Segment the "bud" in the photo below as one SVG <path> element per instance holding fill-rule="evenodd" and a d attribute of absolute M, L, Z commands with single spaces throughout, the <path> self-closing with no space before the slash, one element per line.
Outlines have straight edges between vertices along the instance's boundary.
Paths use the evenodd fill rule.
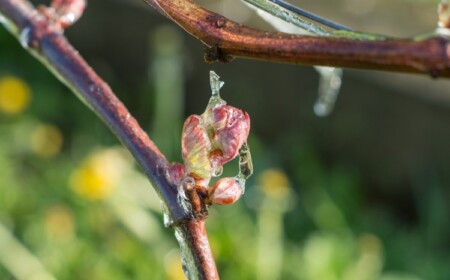
<path fill-rule="evenodd" d="M 250 119 L 247 113 L 234 107 L 227 105 L 225 101 L 220 98 L 219 91 L 223 84 L 215 73 L 210 72 L 212 96 L 205 111 L 201 116 L 191 115 L 184 123 L 182 135 L 182 155 L 184 163 L 184 171 L 181 165 L 174 165 L 170 167 L 169 174 L 173 182 L 180 182 L 182 176 L 187 176 L 192 179 L 195 186 L 195 193 L 203 199 L 204 204 L 219 204 L 226 205 L 234 203 L 243 195 L 245 186 L 245 179 L 252 174 L 252 169 L 250 152 L 246 144 L 250 128 Z M 221 178 L 213 187 L 208 188 L 211 177 L 219 177 L 222 173 L 224 164 L 239 156 L 240 172 L 235 178 Z M 184 193 L 182 188 L 180 195 Z"/>
<path fill-rule="evenodd" d="M 236 157 L 241 147 L 248 137 L 250 128 L 250 119 L 247 113 L 234 107 L 227 105 L 220 105 L 211 109 L 211 114 L 206 114 L 209 118 L 205 120 L 207 129 L 211 128 L 213 132 L 211 136 L 210 134 L 212 146 L 216 147 L 222 151 L 222 155 L 219 164 L 222 165 L 230 161 Z"/>
<path fill-rule="evenodd" d="M 174 184 L 178 185 L 181 180 L 185 177 L 185 169 L 183 164 L 177 163 L 176 162 L 169 165 L 169 171 L 168 171 L 170 179 Z"/>
<path fill-rule="evenodd" d="M 182 155 L 186 169 L 186 173 L 197 178 L 210 178 L 212 173 L 212 169 L 209 157 L 211 148 L 211 144 L 204 126 L 202 118 L 197 115 L 192 115 L 187 118 L 184 124 L 182 135 Z"/>
<path fill-rule="evenodd" d="M 243 194 L 243 190 L 240 183 L 236 179 L 232 178 L 221 178 L 209 191 L 209 197 L 212 203 L 212 204 L 216 204 L 227 205 L 232 204 L 238 200 Z"/>

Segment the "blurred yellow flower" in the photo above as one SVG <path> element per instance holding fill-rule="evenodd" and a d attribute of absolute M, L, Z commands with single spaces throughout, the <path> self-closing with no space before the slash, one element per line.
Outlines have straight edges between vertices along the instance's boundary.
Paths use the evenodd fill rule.
<path fill-rule="evenodd" d="M 53 156 L 59 153 L 61 149 L 63 142 L 63 138 L 62 134 L 58 128 L 53 125 L 43 124 L 38 126 L 32 131 L 31 138 L 31 148 L 34 153 L 39 156 L 44 158 Z"/>
<path fill-rule="evenodd" d="M 366 280 L 379 279 L 383 268 L 382 244 L 380 239 L 376 236 L 372 234 L 364 234 L 358 238 L 357 245 L 359 253 L 358 259 L 354 261 L 347 270 L 343 278 L 345 280 Z"/>
<path fill-rule="evenodd" d="M 82 197 L 92 200 L 100 200 L 108 198 L 114 191 L 116 186 L 119 182 L 125 171 L 130 168 L 131 164 L 123 149 L 117 149 L 111 148 L 97 151 L 88 156 L 88 158 L 73 173 L 70 179 L 71 186 L 76 193 Z"/>
<path fill-rule="evenodd" d="M 182 266 L 181 258 L 179 250 L 173 250 L 166 254 L 166 255 L 164 259 L 164 266 L 166 274 L 166 279 L 169 280 L 182 280 L 186 279 L 183 271 Z"/>
<path fill-rule="evenodd" d="M 48 236 L 52 239 L 63 240 L 67 240 L 74 236 L 75 229 L 75 225 L 73 215 L 71 211 L 66 207 L 62 205 L 56 205 L 47 210 L 45 216 L 45 228 Z"/>
<path fill-rule="evenodd" d="M 30 101 L 31 96 L 31 92 L 29 87 L 26 82 L 16 77 L 11 76 L 7 76 L 0 79 L 0 112 L 10 115 L 17 114 L 23 111 L 28 105 Z"/>
<path fill-rule="evenodd" d="M 364 254 L 370 254 L 379 255 L 382 253 L 383 249 L 383 245 L 380 239 L 376 235 L 370 234 L 365 234 L 361 236 L 360 237 L 358 241 L 358 247 L 360 252 Z"/>
<path fill-rule="evenodd" d="M 289 193 L 289 188 L 290 184 L 287 175 L 283 171 L 276 169 L 268 169 L 260 174 L 258 178 L 259 185 L 261 186 L 263 191 L 267 196 L 278 199 L 286 197 Z"/>

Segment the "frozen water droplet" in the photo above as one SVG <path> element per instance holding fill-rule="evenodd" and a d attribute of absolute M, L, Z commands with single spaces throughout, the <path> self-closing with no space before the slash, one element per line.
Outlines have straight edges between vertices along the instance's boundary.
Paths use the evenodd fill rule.
<path fill-rule="evenodd" d="M 186 214 L 187 213 L 192 213 L 192 206 L 187 197 L 185 191 L 186 188 L 191 187 L 195 187 L 195 182 L 193 178 L 188 176 L 184 178 L 183 178 L 180 183 L 178 187 L 178 191 L 177 200 L 179 204 Z"/>
<path fill-rule="evenodd" d="M 238 182 L 242 190 L 242 194 L 246 193 L 245 192 L 245 188 L 246 180 L 247 179 L 252 175 L 253 171 L 253 167 L 250 150 L 246 141 L 242 146 L 239 151 L 239 171 L 238 175 L 233 178 Z"/>
<path fill-rule="evenodd" d="M 193 253 L 186 241 L 186 237 L 184 233 L 180 227 L 176 227 L 175 230 L 175 236 L 179 244 L 180 248 L 180 252 L 182 264 L 182 268 L 186 277 L 186 279 L 200 279 L 199 276 L 200 276 L 197 268 L 195 264 Z"/>
<path fill-rule="evenodd" d="M 330 104 L 325 104 L 324 102 L 316 101 L 316 103 L 314 105 L 314 113 L 318 116 L 323 117 L 328 116 L 331 112 L 332 111 L 329 105 Z"/>
<path fill-rule="evenodd" d="M 173 220 L 171 216 L 170 215 L 169 210 L 168 210 L 166 205 L 162 200 L 161 202 L 163 218 L 163 222 L 165 227 L 169 227 L 173 224 Z"/>
<path fill-rule="evenodd" d="M 69 12 L 69 13 L 62 15 L 59 20 L 60 22 L 64 23 L 65 26 L 69 26 L 76 22 L 78 18 L 76 14 L 72 12 Z"/>
<path fill-rule="evenodd" d="M 220 77 L 213 71 L 210 71 L 210 84 L 212 92 L 212 95 L 209 101 L 208 106 L 209 107 L 214 107 L 220 105 L 225 105 L 226 103 L 220 96 L 220 89 L 223 87 L 224 83 L 223 81 L 220 81 Z"/>
<path fill-rule="evenodd" d="M 0 24 L 6 25 L 6 19 L 1 13 L 0 16 Z"/>
<path fill-rule="evenodd" d="M 241 188 L 242 192 L 242 196 L 245 192 L 245 189 L 246 179 L 245 179 L 240 176 L 235 176 L 234 178 L 237 182 Z"/>
<path fill-rule="evenodd" d="M 19 38 L 20 44 L 21 42 L 22 47 L 27 48 L 29 47 L 30 43 L 31 32 L 31 28 L 29 27 L 25 27 L 21 32 Z"/>
<path fill-rule="evenodd" d="M 216 96 L 220 97 L 219 90 L 223 87 L 224 83 L 223 81 L 220 81 L 220 77 L 213 71 L 210 71 L 210 83 L 212 91 L 212 95 L 213 97 Z"/>
<path fill-rule="evenodd" d="M 341 68 L 323 67 L 314 67 L 320 75 L 318 98 L 314 106 L 314 111 L 317 116 L 321 117 L 325 117 L 329 115 L 332 111 L 336 102 L 341 86 L 342 80 L 342 76 L 343 72 Z"/>
<path fill-rule="evenodd" d="M 293 18 L 292 17 L 289 12 L 285 11 L 283 11 L 281 12 L 281 16 L 286 22 L 286 20 L 289 21 Z"/>
<path fill-rule="evenodd" d="M 239 151 L 239 174 L 236 176 L 245 180 L 249 178 L 253 173 L 253 166 L 252 162 L 251 153 L 248 145 L 247 142 L 244 142 Z"/>
<path fill-rule="evenodd" d="M 223 166 L 218 166 L 214 168 L 213 171 L 212 176 L 214 177 L 218 177 L 222 175 L 223 171 Z"/>

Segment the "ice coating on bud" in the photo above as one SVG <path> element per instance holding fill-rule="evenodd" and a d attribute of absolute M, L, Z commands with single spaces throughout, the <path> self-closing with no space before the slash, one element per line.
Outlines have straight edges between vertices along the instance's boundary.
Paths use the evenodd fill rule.
<path fill-rule="evenodd" d="M 211 178 L 212 168 L 209 157 L 211 148 L 211 143 L 209 139 L 201 117 L 196 115 L 192 115 L 187 118 L 184 124 L 182 135 L 182 155 L 186 169 L 186 172 L 192 176 L 200 178 Z"/>
<path fill-rule="evenodd" d="M 249 148 L 247 142 L 244 142 L 242 146 L 239 150 L 239 172 L 236 178 L 241 181 L 241 184 L 244 190 L 245 187 L 245 180 L 249 178 L 253 173 L 253 167 L 250 149 Z"/>
<path fill-rule="evenodd" d="M 241 147 L 248 137 L 250 128 L 250 119 L 247 113 L 230 105 L 226 105 L 225 101 L 221 99 L 219 92 L 224 83 L 219 80 L 219 76 L 211 71 L 210 78 L 211 82 L 212 96 L 205 111 L 201 116 L 195 115 L 188 117 L 184 124 L 182 136 L 182 154 L 187 174 L 196 178 L 209 178 L 212 176 L 219 176 L 222 166 L 233 159 L 237 156 Z"/>
<path fill-rule="evenodd" d="M 216 105 L 217 104 L 226 104 L 226 103 L 220 96 L 220 89 L 223 87 L 224 83 L 223 81 L 220 81 L 220 77 L 213 71 L 210 71 L 210 82 L 212 93 L 212 95 L 209 102 L 208 107 L 212 107 Z"/>
<path fill-rule="evenodd" d="M 210 198 L 212 203 L 215 204 L 227 205 L 232 204 L 238 200 L 243 194 L 243 189 L 239 181 L 234 178 L 221 178 L 210 190 Z"/>
<path fill-rule="evenodd" d="M 250 119 L 248 113 L 227 104 L 220 96 L 219 92 L 224 83 L 220 81 L 218 75 L 211 71 L 210 76 L 212 95 L 205 111 L 202 115 L 191 115 L 185 121 L 182 134 L 182 149 L 183 165 L 179 164 L 170 166 L 169 171 L 171 180 L 178 185 L 178 201 L 185 211 L 201 212 L 201 199 L 206 205 L 215 204 L 231 204 L 238 200 L 244 193 L 246 179 L 253 173 L 250 151 L 246 142 L 249 134 L 250 126 Z M 214 186 L 209 189 L 210 178 L 221 176 L 223 169 L 223 165 L 239 155 L 239 174 L 233 178 L 221 178 Z"/>
<path fill-rule="evenodd" d="M 223 86 L 223 82 L 219 80 L 219 76 L 211 70 L 210 77 L 212 96 L 206 110 L 202 115 L 213 149 L 222 151 L 222 155 L 216 164 L 223 165 L 236 157 L 240 148 L 247 139 L 249 134 L 250 126 L 250 119 L 248 113 L 227 104 L 220 96 L 219 90 Z"/>
<path fill-rule="evenodd" d="M 32 31 L 30 27 L 25 27 L 21 32 L 19 38 L 20 44 L 21 44 L 23 48 L 28 48 L 30 45 L 31 39 L 31 31 Z"/>
<path fill-rule="evenodd" d="M 212 164 L 213 166 L 213 171 L 212 176 L 214 177 L 218 177 L 222 175 L 223 171 L 223 167 L 222 165 L 218 165 Z"/>

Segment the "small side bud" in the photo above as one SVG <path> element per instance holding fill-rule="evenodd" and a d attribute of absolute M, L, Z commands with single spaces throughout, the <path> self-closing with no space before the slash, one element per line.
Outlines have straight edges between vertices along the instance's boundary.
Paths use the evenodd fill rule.
<path fill-rule="evenodd" d="M 227 205 L 232 204 L 238 200 L 243 194 L 243 189 L 240 184 L 236 179 L 232 178 L 221 178 L 209 191 L 209 197 L 212 204 L 216 204 Z"/>
<path fill-rule="evenodd" d="M 169 165 L 169 177 L 173 184 L 178 185 L 180 182 L 185 176 L 185 169 L 183 164 L 177 163 L 173 163 Z"/>

